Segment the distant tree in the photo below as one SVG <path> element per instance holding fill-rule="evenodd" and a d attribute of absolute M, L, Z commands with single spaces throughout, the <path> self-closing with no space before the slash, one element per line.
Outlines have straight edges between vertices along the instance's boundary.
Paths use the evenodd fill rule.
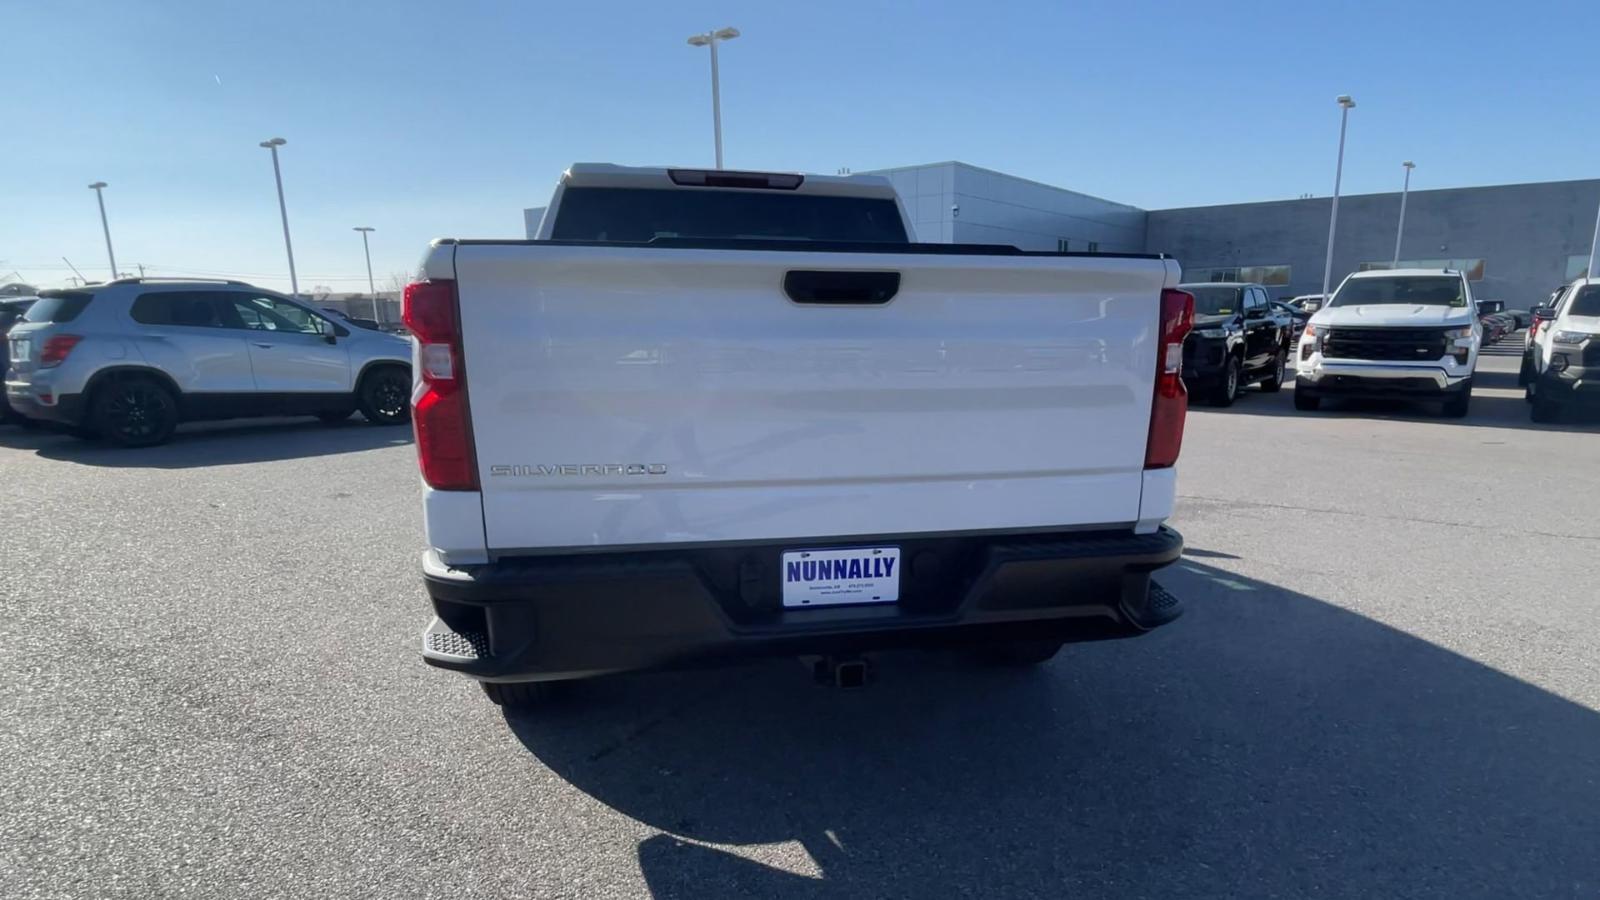
<path fill-rule="evenodd" d="M 332 288 L 325 285 L 314 285 L 310 290 L 310 294 L 315 302 L 320 303 L 325 302 L 332 292 Z"/>

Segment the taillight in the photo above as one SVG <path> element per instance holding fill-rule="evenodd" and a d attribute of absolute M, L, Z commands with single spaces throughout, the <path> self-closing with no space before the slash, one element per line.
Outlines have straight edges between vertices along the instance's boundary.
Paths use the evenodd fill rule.
<path fill-rule="evenodd" d="M 70 353 L 83 339 L 81 335 L 65 334 L 58 334 L 48 338 L 40 349 L 39 367 L 46 368 L 59 365 L 66 360 Z"/>
<path fill-rule="evenodd" d="M 402 319 L 418 341 L 418 361 L 421 384 L 413 399 L 413 422 L 421 474 L 428 485 L 439 490 L 477 490 L 479 486 L 474 448 L 471 439 L 467 388 L 465 380 L 456 283 L 449 280 L 431 280 L 408 284 L 403 293 Z"/>
<path fill-rule="evenodd" d="M 1145 469 L 1173 466 L 1179 457 L 1187 407 L 1187 392 L 1182 380 L 1182 346 L 1193 325 L 1194 297 L 1189 293 L 1174 289 L 1164 289 L 1161 295 L 1159 338 L 1157 349 L 1156 376 L 1145 462 Z"/>

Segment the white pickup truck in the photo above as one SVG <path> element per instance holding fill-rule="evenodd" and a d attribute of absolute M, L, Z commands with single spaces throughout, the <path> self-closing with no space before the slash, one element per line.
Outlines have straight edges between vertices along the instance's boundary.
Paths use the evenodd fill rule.
<path fill-rule="evenodd" d="M 1008 662 L 1043 661 L 1065 642 L 1137 635 L 1175 619 L 1181 607 L 1150 578 L 1180 555 L 1181 537 L 1167 527 L 1187 401 L 1179 371 L 1193 304 L 1173 260 L 1147 255 L 1018 252 L 1014 247 L 918 244 L 886 179 L 588 165 L 564 173 L 535 240 L 435 240 L 404 298 L 404 318 L 417 339 L 413 404 L 428 544 L 421 568 L 436 615 L 422 636 L 424 660 L 475 678 L 498 704 L 533 704 L 549 682 L 613 672 L 778 655 L 820 658 L 819 671 L 847 685 L 864 679 L 863 651 L 904 646 L 979 645 Z"/>
<path fill-rule="evenodd" d="M 1444 416 L 1461 419 L 1469 412 L 1476 363 L 1484 332 L 1469 281 L 1460 271 L 1436 269 L 1365 270 L 1350 274 L 1327 302 L 1310 317 L 1301 333 L 1296 358 L 1295 408 L 1306 411 L 1319 409 L 1324 398 L 1440 400 Z"/>

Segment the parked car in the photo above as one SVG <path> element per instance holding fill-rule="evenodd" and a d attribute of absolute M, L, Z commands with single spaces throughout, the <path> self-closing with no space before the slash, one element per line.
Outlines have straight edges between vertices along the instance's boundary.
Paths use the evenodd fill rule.
<path fill-rule="evenodd" d="M 1291 347 L 1298 338 L 1305 324 L 1309 320 L 1311 313 L 1290 305 L 1286 301 L 1270 301 L 1272 307 L 1278 312 L 1289 317 L 1291 328 Z"/>
<path fill-rule="evenodd" d="M 376 320 L 364 318 L 353 317 L 342 311 L 331 307 L 322 307 L 321 310 L 336 321 L 349 326 L 371 330 L 382 330 L 380 324 Z"/>
<path fill-rule="evenodd" d="M 1482 346 L 1490 346 L 1502 339 L 1507 334 L 1512 323 L 1508 318 L 1498 314 L 1481 315 L 1479 320 L 1483 330 Z"/>
<path fill-rule="evenodd" d="M 1572 408 L 1600 409 L 1600 279 L 1578 278 L 1562 293 L 1557 307 L 1540 309 L 1539 316 L 1549 322 L 1534 341 L 1532 355 L 1533 373 L 1525 389 L 1532 406 L 1531 415 L 1534 422 L 1557 422 Z"/>
<path fill-rule="evenodd" d="M 1561 303 L 1566 293 L 1572 285 L 1562 285 L 1553 291 L 1544 302 L 1530 311 L 1530 321 L 1524 334 L 1524 347 L 1518 382 L 1522 387 L 1528 385 L 1535 375 L 1534 360 L 1534 350 L 1537 337 L 1550 320 L 1548 318 Z"/>
<path fill-rule="evenodd" d="M 1326 303 L 1326 296 L 1322 294 L 1308 294 L 1296 296 L 1289 300 L 1285 301 L 1288 305 L 1309 315 L 1314 313 Z"/>
<path fill-rule="evenodd" d="M 1264 287 L 1253 283 L 1210 283 L 1179 284 L 1179 288 L 1195 297 L 1195 323 L 1183 347 L 1183 375 L 1186 386 L 1193 393 L 1206 397 L 1213 406 L 1229 406 L 1245 386 L 1257 382 L 1266 393 L 1280 390 L 1287 370 L 1292 322 L 1290 315 L 1273 309 Z"/>
<path fill-rule="evenodd" d="M 21 297 L 0 299 L 0 338 L 8 333 L 12 325 L 19 321 L 38 298 L 35 296 Z"/>
<path fill-rule="evenodd" d="M 1484 333 L 1483 346 L 1493 345 L 1515 329 L 1515 320 L 1504 312 L 1504 301 L 1496 300 L 1478 300 L 1476 304 Z"/>
<path fill-rule="evenodd" d="M 5 346 L 6 337 L 13 325 L 21 319 L 28 309 L 36 301 L 38 297 L 26 296 L 0 299 L 0 350 Z M 13 410 L 2 392 L 0 392 L 0 423 L 22 424 L 30 421 Z M 0 358 L 0 363 L 6 362 Z"/>
<path fill-rule="evenodd" d="M 1474 370 L 1484 331 L 1476 314 L 1469 281 L 1457 270 L 1396 269 L 1359 272 L 1348 275 L 1326 306 L 1310 318 L 1298 346 L 1295 406 L 1301 410 L 1317 410 L 1325 397 L 1401 397 L 1442 401 L 1445 416 L 1465 417 L 1470 403 Z"/>
<path fill-rule="evenodd" d="M 1174 619 L 1181 606 L 1151 582 L 1151 572 L 1178 559 L 1182 538 L 1162 524 L 1171 513 L 1185 402 L 1179 361 L 1194 298 L 1176 289 L 1177 263 L 1150 255 L 1044 253 L 970 245 L 914 244 L 892 185 L 886 178 L 575 165 L 564 174 L 534 240 L 435 240 L 402 304 L 419 347 L 414 411 L 428 545 L 421 571 L 436 614 L 423 633 L 423 659 L 480 681 L 491 701 L 516 707 L 537 703 L 549 682 L 612 672 L 745 657 L 815 655 L 838 684 L 859 684 L 867 672 L 859 653 L 894 646 L 975 644 L 1017 664 L 1045 661 L 1065 642 L 1140 634 Z"/>
<path fill-rule="evenodd" d="M 272 415 L 314 415 L 326 421 L 340 421 L 359 409 L 374 424 L 401 424 L 409 420 L 410 342 L 390 335 L 345 327 L 297 300 L 240 282 L 160 279 L 123 279 L 84 288 L 45 292 L 9 334 L 11 373 L 6 382 L 7 399 L 23 415 L 64 425 L 80 436 L 101 436 L 128 447 L 165 442 L 181 421 Z"/>

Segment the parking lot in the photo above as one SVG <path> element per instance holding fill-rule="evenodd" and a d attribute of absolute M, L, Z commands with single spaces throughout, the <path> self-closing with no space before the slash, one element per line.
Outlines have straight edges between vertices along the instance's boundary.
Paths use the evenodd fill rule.
<path fill-rule="evenodd" d="M 1039 671 L 987 671 L 956 657 L 888 656 L 866 691 L 814 687 L 795 663 L 612 679 L 581 686 L 544 717 L 508 721 L 466 680 L 423 666 L 415 645 L 429 614 L 416 569 L 422 544 L 414 455 L 402 430 L 309 422 L 189 425 L 171 445 L 128 451 L 54 435 L 0 428 L 0 598 L 5 616 L 0 742 L 0 879 L 7 897 L 841 896 L 1594 896 L 1600 887 L 1600 649 L 1594 562 L 1600 543 L 1600 424 L 1532 425 L 1515 382 L 1520 336 L 1484 353 L 1471 415 L 1451 421 L 1428 409 L 1372 404 L 1296 414 L 1289 393 L 1249 393 L 1228 410 L 1191 410 L 1174 523 L 1187 537 L 1186 559 L 1160 579 L 1188 605 L 1184 619 L 1141 640 L 1072 646 Z"/>

